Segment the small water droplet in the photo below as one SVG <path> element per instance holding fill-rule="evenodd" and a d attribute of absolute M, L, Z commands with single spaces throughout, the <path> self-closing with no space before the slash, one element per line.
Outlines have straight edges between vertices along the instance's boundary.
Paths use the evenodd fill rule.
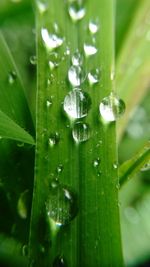
<path fill-rule="evenodd" d="M 93 161 L 93 165 L 96 169 L 100 164 L 100 159 L 98 158 Z"/>
<path fill-rule="evenodd" d="M 116 169 L 118 168 L 118 165 L 115 161 L 113 164 L 113 168 Z"/>
<path fill-rule="evenodd" d="M 59 164 L 56 169 L 56 171 L 59 175 L 63 170 L 63 165 L 61 164 Z"/>
<path fill-rule="evenodd" d="M 54 261 L 53 263 L 53 267 L 67 267 L 67 265 L 66 261 L 63 256 L 57 256 Z"/>
<path fill-rule="evenodd" d="M 150 162 L 146 163 L 141 169 L 141 171 L 146 171 L 150 170 Z"/>
<path fill-rule="evenodd" d="M 100 104 L 99 109 L 101 115 L 105 122 L 107 122 L 116 121 L 125 111 L 125 103 L 121 99 L 117 97 L 112 94 L 111 94 L 107 97 L 103 98 L 103 99 Z"/>
<path fill-rule="evenodd" d="M 28 214 L 28 206 L 29 194 L 29 190 L 25 190 L 20 196 L 17 204 L 17 208 L 19 216 L 23 219 L 26 219 Z"/>
<path fill-rule="evenodd" d="M 64 39 L 60 37 L 55 34 L 49 33 L 47 29 L 46 28 L 42 28 L 41 31 L 41 33 L 42 39 L 46 48 L 49 52 L 59 47 L 63 44 L 64 40 Z"/>
<path fill-rule="evenodd" d="M 70 49 L 67 45 L 66 50 L 64 53 L 65 56 L 69 56 L 70 54 Z"/>
<path fill-rule="evenodd" d="M 37 63 L 37 57 L 34 55 L 33 54 L 30 58 L 30 62 L 32 65 L 36 65 Z"/>
<path fill-rule="evenodd" d="M 47 201 L 46 206 L 47 215 L 49 219 L 50 223 L 54 224 L 59 227 L 60 227 L 67 224 L 76 216 L 78 208 L 77 207 L 77 202 L 76 195 L 68 188 L 64 186 L 60 185 L 50 189 L 50 196 Z"/>
<path fill-rule="evenodd" d="M 75 119 L 83 118 L 83 117 L 87 116 L 89 110 L 91 105 L 91 100 L 88 94 L 84 92 L 83 92 L 78 88 L 76 88 L 72 90 L 72 91 L 67 94 L 64 100 L 64 110 L 70 118 Z"/>
<path fill-rule="evenodd" d="M 51 187 L 54 188 L 55 188 L 59 186 L 59 182 L 57 178 L 53 179 L 52 179 L 51 183 Z"/>
<path fill-rule="evenodd" d="M 46 102 L 47 109 L 48 108 L 52 105 L 52 101 L 48 100 Z"/>
<path fill-rule="evenodd" d="M 58 133 L 56 132 L 57 133 L 52 133 L 49 137 L 48 142 L 51 147 L 53 147 L 57 144 L 59 143 L 60 139 L 60 137 Z"/>
<path fill-rule="evenodd" d="M 88 57 L 96 54 L 98 50 L 97 49 L 93 44 L 88 44 L 84 43 L 83 49 L 84 47 L 85 56 Z"/>
<path fill-rule="evenodd" d="M 68 71 L 68 79 L 71 85 L 74 87 L 80 86 L 83 81 L 84 81 L 85 77 L 85 76 L 81 67 L 77 66 L 71 66 Z"/>
<path fill-rule="evenodd" d="M 76 22 L 84 18 L 85 14 L 86 14 L 86 10 L 85 9 L 82 5 L 82 4 L 76 1 L 73 2 L 69 5 L 68 10 L 70 17 L 74 23 L 75 22 Z"/>
<path fill-rule="evenodd" d="M 90 129 L 88 124 L 86 123 L 80 122 L 76 122 L 73 127 L 72 134 L 73 138 L 76 143 L 79 143 L 87 141 L 90 137 Z"/>
<path fill-rule="evenodd" d="M 73 54 L 71 61 L 72 60 L 73 67 L 74 66 L 81 66 L 83 63 L 83 58 L 81 54 L 80 54 L 78 50 Z"/>
<path fill-rule="evenodd" d="M 100 73 L 99 69 L 95 69 L 91 71 L 88 73 L 88 80 L 90 85 L 92 85 L 98 83 L 100 78 Z"/>
<path fill-rule="evenodd" d="M 17 76 L 17 75 L 15 71 L 10 71 L 8 74 L 8 80 L 9 84 L 12 84 L 10 85 L 14 84 L 15 80 L 16 82 Z"/>
<path fill-rule="evenodd" d="M 89 22 L 88 28 L 89 26 L 89 30 L 91 34 L 96 34 L 99 28 L 98 23 L 92 20 Z"/>
<path fill-rule="evenodd" d="M 47 2 L 44 0 L 38 0 L 37 3 L 37 7 L 40 14 L 42 14 L 46 12 L 48 8 Z"/>
<path fill-rule="evenodd" d="M 23 245 L 22 250 L 22 255 L 26 257 L 28 256 L 28 245 Z"/>

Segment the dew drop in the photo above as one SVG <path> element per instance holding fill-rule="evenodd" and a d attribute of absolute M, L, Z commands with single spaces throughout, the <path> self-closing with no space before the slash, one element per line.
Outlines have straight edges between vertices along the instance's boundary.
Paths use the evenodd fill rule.
<path fill-rule="evenodd" d="M 73 2 L 69 5 L 68 10 L 70 17 L 74 23 L 75 22 L 76 22 L 84 18 L 85 14 L 86 14 L 86 10 L 85 9 L 79 2 L 75 1 Z"/>
<path fill-rule="evenodd" d="M 98 25 L 98 23 L 91 20 L 89 23 L 88 28 L 89 26 L 89 30 L 91 34 L 96 34 L 99 28 Z"/>
<path fill-rule="evenodd" d="M 83 81 L 84 81 L 85 77 L 85 76 L 81 67 L 77 66 L 71 66 L 68 71 L 68 79 L 71 85 L 74 87 L 80 86 Z"/>
<path fill-rule="evenodd" d="M 63 165 L 61 164 L 59 164 L 56 169 L 57 174 L 60 174 L 63 170 Z"/>
<path fill-rule="evenodd" d="M 49 33 L 47 29 L 46 28 L 42 28 L 41 33 L 42 39 L 46 48 L 49 52 L 59 47 L 63 44 L 64 40 L 64 39 L 60 37 L 55 34 L 53 34 Z"/>
<path fill-rule="evenodd" d="M 101 115 L 105 122 L 107 122 L 116 121 L 125 111 L 125 103 L 119 98 L 115 96 L 111 93 L 110 95 L 104 98 L 100 104 L 99 109 Z"/>
<path fill-rule="evenodd" d="M 28 206 L 29 194 L 29 190 L 25 190 L 20 196 L 17 204 L 17 208 L 19 216 L 23 219 L 26 219 L 28 214 Z"/>
<path fill-rule="evenodd" d="M 67 94 L 64 100 L 64 110 L 70 118 L 75 119 L 83 118 L 83 117 L 87 116 L 89 110 L 91 105 L 91 100 L 88 94 L 84 92 L 83 92 L 78 88 L 76 88 L 72 90 L 72 91 Z"/>
<path fill-rule="evenodd" d="M 15 80 L 16 82 L 17 76 L 17 75 L 15 71 L 10 71 L 8 74 L 8 81 L 10 85 L 14 84 Z"/>
<path fill-rule="evenodd" d="M 99 69 L 95 69 L 91 71 L 88 73 L 88 80 L 90 85 L 93 85 L 99 82 L 100 77 L 100 73 Z"/>
<path fill-rule="evenodd" d="M 57 178 L 53 179 L 52 179 L 51 183 L 51 187 L 54 188 L 55 188 L 59 186 L 59 182 Z"/>
<path fill-rule="evenodd" d="M 81 54 L 80 54 L 78 50 L 73 54 L 71 61 L 72 60 L 73 67 L 74 66 L 81 66 L 83 63 L 83 58 Z"/>
<path fill-rule="evenodd" d="M 84 43 L 84 47 L 83 45 L 85 56 L 87 57 L 91 56 L 97 53 L 98 50 L 97 49 L 93 44 L 88 44 Z"/>
<path fill-rule="evenodd" d="M 47 1 L 42 0 L 38 0 L 37 3 L 37 7 L 40 14 L 42 14 L 46 12 L 48 8 L 48 6 L 46 2 Z"/>
<path fill-rule="evenodd" d="M 50 189 L 50 196 L 47 201 L 46 205 L 46 209 L 47 215 L 51 224 L 54 224 L 59 227 L 66 225 L 76 216 L 78 210 L 77 205 L 77 201 L 76 196 L 71 190 L 64 186 L 60 185 L 57 186 Z"/>
<path fill-rule="evenodd" d="M 56 132 L 57 133 L 52 133 L 49 137 L 48 142 L 50 147 L 54 147 L 55 145 L 59 143 L 60 139 L 60 137 L 58 133 Z"/>
<path fill-rule="evenodd" d="M 67 267 L 67 265 L 66 261 L 63 256 L 57 256 L 54 261 L 53 263 L 53 267 Z"/>
<path fill-rule="evenodd" d="M 30 58 L 30 62 L 32 65 L 36 65 L 37 63 L 37 57 L 34 55 L 33 54 Z"/>
<path fill-rule="evenodd" d="M 27 245 L 23 245 L 22 250 L 22 255 L 26 257 L 28 256 L 28 246 Z"/>
<path fill-rule="evenodd" d="M 47 100 L 46 103 L 47 108 L 49 108 L 52 104 L 53 103 L 49 100 Z"/>
<path fill-rule="evenodd" d="M 117 162 L 113 163 L 113 168 L 116 169 L 118 168 L 118 164 L 116 163 Z"/>
<path fill-rule="evenodd" d="M 146 171 L 150 170 L 150 162 L 146 163 L 141 169 L 141 171 Z"/>
<path fill-rule="evenodd" d="M 98 158 L 93 161 L 93 165 L 96 169 L 100 164 L 100 159 Z"/>
<path fill-rule="evenodd" d="M 80 122 L 76 122 L 73 127 L 72 134 L 73 138 L 76 143 L 79 143 L 87 141 L 90 137 L 90 129 L 88 124 L 86 123 Z"/>

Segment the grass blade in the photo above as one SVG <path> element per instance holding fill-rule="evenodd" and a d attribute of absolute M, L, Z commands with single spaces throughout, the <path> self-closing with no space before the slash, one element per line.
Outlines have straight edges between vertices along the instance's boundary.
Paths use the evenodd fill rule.
<path fill-rule="evenodd" d="M 127 181 L 131 178 L 145 166 L 146 169 L 146 165 L 150 162 L 150 142 L 148 141 L 146 145 L 133 157 L 125 162 L 120 166 L 119 173 L 119 181 L 121 186 Z"/>
<path fill-rule="evenodd" d="M 35 143 L 33 137 L 31 135 L 18 125 L 6 115 L 1 111 L 0 112 L 0 134 L 1 138 L 5 138 L 14 140 L 34 145 Z"/>
<path fill-rule="evenodd" d="M 119 95 L 123 98 L 126 104 L 126 111 L 124 117 L 120 121 L 118 125 L 118 138 L 120 139 L 124 131 L 128 121 L 130 117 L 130 114 L 134 107 L 142 100 L 146 93 L 149 87 L 150 79 L 149 71 L 150 67 L 149 41 L 150 40 L 149 35 L 149 20 L 150 16 L 149 1 L 145 0 L 140 2 L 140 4 L 135 14 L 135 16 L 131 26 L 127 35 L 126 34 L 126 39 L 118 57 L 117 64 L 117 86 Z"/>
<path fill-rule="evenodd" d="M 26 129 L 32 133 L 34 133 L 33 124 L 28 106 L 27 101 L 24 94 L 23 88 L 19 74 L 12 57 L 8 47 L 3 37 L 2 33 L 0 33 L 0 66 L 1 64 L 0 73 L 0 108 L 2 112 L 3 112 L 9 117 L 22 127 Z"/>
<path fill-rule="evenodd" d="M 35 180 L 32 211 L 30 239 L 30 263 L 33 262 L 40 267 L 53 266 L 54 262 L 60 262 L 57 256 L 66 258 L 68 266 L 122 266 L 122 260 L 118 206 L 118 184 L 117 169 L 112 166 L 116 160 L 115 123 L 111 123 L 107 126 L 100 121 L 98 109 L 100 101 L 112 91 L 112 86 L 111 74 L 113 66 L 114 44 L 113 39 L 114 2 L 110 0 L 106 1 L 85 1 L 81 14 L 84 18 L 79 22 L 72 22 L 68 13 L 68 8 L 72 18 L 77 19 L 71 4 L 53 0 L 46 2 L 48 8 L 44 13 L 37 10 L 37 37 L 38 71 L 37 120 L 36 130 L 37 134 Z M 72 116 L 78 117 L 78 107 L 81 113 L 88 111 L 89 97 L 92 101 L 91 110 L 86 118 L 78 119 L 78 123 L 87 123 L 91 129 L 89 141 L 82 143 L 83 139 L 88 139 L 83 132 L 76 135 L 75 122 L 66 118 L 62 103 L 68 94 L 74 92 L 71 101 L 76 101 L 74 95 L 81 91 L 77 89 L 73 92 L 66 78 L 71 66 L 71 58 L 78 49 L 84 59 L 83 68 L 86 74 L 94 68 L 102 68 L 101 81 L 92 88 L 87 81 L 80 85 L 85 95 L 73 105 L 77 106 L 73 112 Z M 93 53 L 86 44 L 92 43 L 92 37 L 87 26 L 91 19 L 98 20 L 100 28 L 96 34 L 95 40 L 98 51 L 95 57 L 87 53 Z M 53 36 L 47 34 L 47 30 L 63 38 L 53 37 L 51 41 L 46 44 L 46 39 Z M 81 100 L 86 98 L 86 106 L 80 108 Z M 75 219 L 71 221 L 78 206 L 79 212 Z M 76 78 L 70 79 L 73 86 L 77 83 Z M 51 52 L 51 46 L 61 46 Z M 57 184 L 53 192 L 53 181 Z M 69 111 L 66 104 L 64 109 Z M 95 45 L 91 49 L 95 52 Z M 54 58 L 54 51 L 58 57 Z M 83 16 L 86 8 L 86 17 Z M 57 27 L 57 23 L 60 28 L 60 33 Z M 62 193 L 66 193 L 63 199 Z M 48 232 L 47 226 L 51 226 Z M 69 56 L 67 50 L 69 45 Z M 83 45 L 85 52 L 83 56 Z"/>

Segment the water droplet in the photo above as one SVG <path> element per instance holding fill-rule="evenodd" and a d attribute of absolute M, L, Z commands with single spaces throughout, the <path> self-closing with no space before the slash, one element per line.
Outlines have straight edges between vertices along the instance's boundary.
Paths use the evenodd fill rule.
<path fill-rule="evenodd" d="M 46 206 L 47 215 L 51 224 L 53 225 L 54 224 L 59 227 L 60 227 L 67 224 L 76 216 L 78 208 L 77 207 L 77 201 L 76 196 L 71 190 L 64 186 L 60 185 L 59 186 L 51 188 L 49 194 L 50 192 L 50 196 L 47 201 Z"/>
<path fill-rule="evenodd" d="M 49 108 L 52 104 L 53 103 L 49 100 L 47 100 L 46 103 L 47 108 Z"/>
<path fill-rule="evenodd" d="M 23 245 L 22 250 L 22 255 L 26 257 L 28 256 L 28 245 Z"/>
<path fill-rule="evenodd" d="M 49 137 L 48 142 L 51 147 L 52 147 L 59 143 L 60 139 L 60 137 L 58 133 L 56 132 L 57 133 L 52 133 Z"/>
<path fill-rule="evenodd" d="M 92 85 L 98 83 L 100 78 L 100 73 L 99 69 L 95 69 L 91 71 L 88 73 L 88 80 L 90 85 Z"/>
<path fill-rule="evenodd" d="M 34 55 L 30 57 L 30 62 L 32 65 L 36 65 L 37 63 L 37 57 Z"/>
<path fill-rule="evenodd" d="M 93 165 L 96 169 L 100 164 L 100 159 L 98 158 L 93 161 Z"/>
<path fill-rule="evenodd" d="M 85 8 L 81 5 L 82 4 L 76 1 L 73 2 L 69 5 L 68 10 L 70 17 L 72 20 L 72 21 L 76 22 L 82 19 L 83 19 L 84 15 L 85 17 L 86 12 Z"/>
<path fill-rule="evenodd" d="M 59 182 L 57 178 L 53 179 L 52 179 L 51 183 L 51 187 L 54 188 L 55 188 L 59 186 Z"/>
<path fill-rule="evenodd" d="M 17 75 L 15 71 L 10 71 L 8 74 L 8 80 L 9 84 L 13 84 L 16 80 L 17 79 Z"/>
<path fill-rule="evenodd" d="M 61 164 L 59 164 L 56 169 L 56 171 L 59 175 L 63 170 L 63 165 Z"/>
<path fill-rule="evenodd" d="M 103 98 L 102 102 L 100 103 L 99 110 L 101 115 L 105 122 L 107 122 L 116 121 L 125 111 L 125 103 L 119 98 L 115 96 L 111 93 L 108 97 Z"/>
<path fill-rule="evenodd" d="M 93 55 L 97 53 L 98 50 L 97 49 L 93 44 L 86 44 L 85 42 L 83 49 L 84 47 L 85 56 L 88 57 Z"/>
<path fill-rule="evenodd" d="M 118 163 L 116 162 L 113 163 L 113 168 L 116 169 L 118 168 Z"/>
<path fill-rule="evenodd" d="M 66 260 L 65 261 L 64 257 L 60 256 L 57 256 L 54 261 L 53 263 L 53 267 L 67 267 Z"/>
<path fill-rule="evenodd" d="M 78 50 L 73 54 L 71 61 L 72 60 L 73 67 L 74 66 L 81 66 L 83 63 L 83 58 L 81 54 L 80 54 Z"/>
<path fill-rule="evenodd" d="M 89 26 L 89 30 L 91 34 L 96 34 L 99 28 L 98 23 L 94 21 L 91 20 L 89 23 L 88 28 Z"/>
<path fill-rule="evenodd" d="M 84 81 L 85 77 L 85 76 L 81 67 L 77 66 L 71 66 L 68 71 L 68 79 L 71 85 L 74 87 L 80 86 L 83 81 Z"/>
<path fill-rule="evenodd" d="M 87 93 L 83 92 L 78 88 L 75 88 L 75 89 L 68 93 L 65 98 L 64 101 L 64 110 L 70 118 L 75 119 L 83 118 L 83 117 L 87 116 L 89 110 L 91 105 L 91 101 L 90 98 Z"/>
<path fill-rule="evenodd" d="M 43 0 L 38 0 L 37 3 L 37 7 L 40 14 L 42 14 L 46 12 L 48 8 L 47 2 Z"/>
<path fill-rule="evenodd" d="M 72 134 L 73 138 L 77 144 L 78 143 L 79 143 L 87 141 L 90 137 L 90 129 L 88 124 L 86 123 L 80 122 L 76 122 L 73 127 Z"/>
<path fill-rule="evenodd" d="M 49 33 L 47 29 L 43 28 L 42 27 L 41 34 L 42 38 L 45 46 L 46 48 L 49 52 L 59 47 L 63 44 L 64 41 L 63 38 L 60 37 L 55 34 L 53 34 Z"/>
<path fill-rule="evenodd" d="M 23 219 L 26 219 L 28 214 L 28 206 L 29 194 L 29 190 L 25 190 L 20 196 L 17 204 L 17 208 L 19 216 Z"/>
<path fill-rule="evenodd" d="M 150 162 L 146 163 L 141 169 L 141 171 L 146 171 L 150 170 Z"/>
<path fill-rule="evenodd" d="M 66 50 L 64 54 L 66 56 L 70 55 L 70 49 L 67 45 Z"/>

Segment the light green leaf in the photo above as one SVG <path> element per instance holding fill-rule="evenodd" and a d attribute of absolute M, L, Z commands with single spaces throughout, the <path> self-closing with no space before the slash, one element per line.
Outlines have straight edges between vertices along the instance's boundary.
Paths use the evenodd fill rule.
<path fill-rule="evenodd" d="M 120 185 L 122 185 L 131 178 L 138 172 L 143 168 L 144 170 L 144 166 L 146 170 L 146 166 L 150 161 L 150 142 L 148 141 L 146 145 L 133 157 L 122 164 L 119 169 L 119 179 Z"/>
<path fill-rule="evenodd" d="M 0 112 L 0 136 L 1 138 L 5 138 L 14 140 L 30 144 L 34 145 L 35 143 L 35 142 L 32 136 L 17 124 L 12 120 L 5 114 L 1 111 Z"/>

